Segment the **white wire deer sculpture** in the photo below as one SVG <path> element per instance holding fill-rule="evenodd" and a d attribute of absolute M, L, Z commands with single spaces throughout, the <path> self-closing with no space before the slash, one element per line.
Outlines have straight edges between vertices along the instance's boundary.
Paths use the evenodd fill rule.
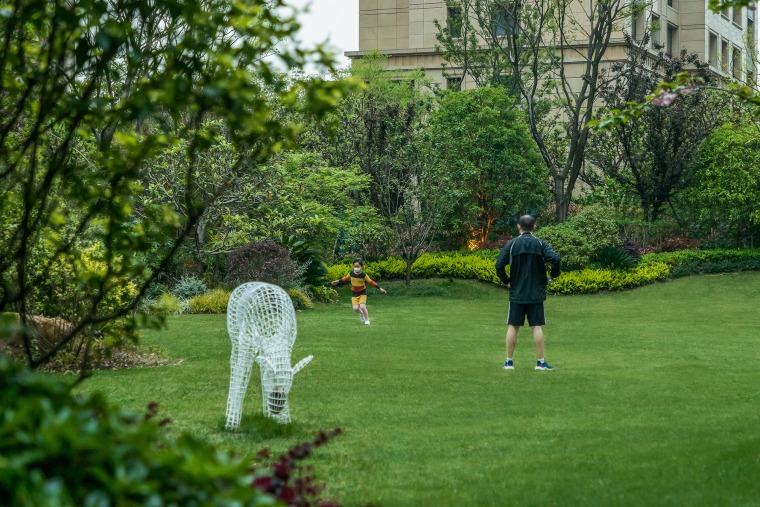
<path fill-rule="evenodd" d="M 264 415 L 272 418 L 282 425 L 291 422 L 288 394 L 292 386 L 293 377 L 314 358 L 310 355 L 291 367 L 291 355 L 297 332 L 295 313 L 291 299 L 283 289 L 277 286 L 260 282 L 250 282 L 237 287 L 230 296 L 227 311 L 227 327 L 232 346 L 230 362 L 231 374 L 227 411 L 226 429 L 236 430 L 240 423 L 243 403 L 254 362 L 260 365 L 263 406 Z"/>

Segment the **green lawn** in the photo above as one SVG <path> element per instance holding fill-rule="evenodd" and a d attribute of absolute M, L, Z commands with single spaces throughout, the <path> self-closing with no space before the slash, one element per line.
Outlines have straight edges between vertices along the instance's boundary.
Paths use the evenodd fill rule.
<path fill-rule="evenodd" d="M 144 343 L 163 348 L 170 357 L 184 360 L 179 366 L 98 373 L 84 388 L 105 391 L 113 402 L 140 409 L 155 399 L 173 423 L 173 431 L 187 431 L 229 449 L 250 453 L 267 446 L 278 452 L 322 429 L 342 426 L 346 433 L 318 451 L 312 462 L 328 486 L 326 494 L 351 506 L 372 503 L 388 506 L 619 505 L 760 505 L 760 272 L 685 278 L 622 293 L 550 298 L 547 302 L 547 360 L 557 368 L 552 372 L 534 372 L 534 351 L 528 330 L 520 333 L 513 372 L 502 371 L 507 291 L 472 282 L 417 281 L 409 294 L 401 284 L 385 283 L 389 296 L 369 293 L 370 326 L 362 326 L 343 292 L 341 303 L 298 313 L 299 334 L 292 363 L 311 353 L 316 359 L 296 377 L 291 395 L 292 426 L 280 427 L 262 420 L 257 367 L 247 397 L 241 430 L 234 434 L 223 430 L 229 375 L 229 344 L 223 315 L 171 317 L 167 331 L 145 333 Z"/>

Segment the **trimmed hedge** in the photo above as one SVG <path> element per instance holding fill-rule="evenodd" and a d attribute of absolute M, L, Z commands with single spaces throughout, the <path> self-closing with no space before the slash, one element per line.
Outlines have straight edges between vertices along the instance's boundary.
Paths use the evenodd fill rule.
<path fill-rule="evenodd" d="M 663 263 L 655 263 L 645 266 L 641 266 L 630 270 L 588 269 L 565 272 L 556 278 L 547 288 L 547 292 L 559 294 L 584 294 L 593 293 L 605 290 L 610 291 L 628 289 L 637 287 L 668 279 L 670 272 L 669 267 Z"/>
<path fill-rule="evenodd" d="M 637 287 L 658 281 L 692 274 L 760 270 L 760 249 L 748 250 L 725 250 L 687 250 L 667 253 L 649 254 L 642 256 L 638 267 L 629 270 L 611 269 L 587 269 L 563 272 L 547 289 L 549 293 L 566 294 L 583 294 L 606 290 L 619 290 Z M 499 250 L 484 250 L 476 252 L 459 251 L 424 254 L 412 265 L 412 277 L 417 278 L 458 278 L 476 280 L 502 285 L 495 272 L 495 261 L 498 256 Z M 378 281 L 405 278 L 406 263 L 400 258 L 388 258 L 367 263 L 365 270 L 372 279 Z M 328 268 L 328 275 L 331 280 L 343 277 L 352 269 L 352 265 L 348 261 Z"/>
<path fill-rule="evenodd" d="M 760 270 L 760 249 L 715 249 L 713 250 L 683 250 L 675 252 L 646 254 L 641 259 L 641 264 L 647 264 L 655 262 L 665 262 L 671 267 L 671 278 L 677 278 L 697 274 L 720 273 Z"/>

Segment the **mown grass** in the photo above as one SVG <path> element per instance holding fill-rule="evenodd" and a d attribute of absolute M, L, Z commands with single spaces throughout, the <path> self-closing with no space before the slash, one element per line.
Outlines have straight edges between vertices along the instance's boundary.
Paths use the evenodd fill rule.
<path fill-rule="evenodd" d="M 223 430 L 229 375 L 229 348 L 224 315 L 171 317 L 167 330 L 146 332 L 144 342 L 184 361 L 178 366 L 98 373 L 83 389 L 104 391 L 112 401 L 141 410 L 149 401 L 159 401 L 162 415 L 173 419 L 172 432 L 186 431 L 228 449 L 251 454 L 265 446 L 277 452 L 324 429 L 341 426 L 346 433 L 318 451 L 311 462 L 327 486 L 326 495 L 350 505 L 378 504 L 387 506 L 510 505 L 760 505 L 760 311 L 760 272 L 685 278 L 622 293 L 550 298 L 547 303 L 547 358 L 556 371 L 535 372 L 532 339 L 524 329 L 518 337 L 515 371 L 502 371 L 507 291 L 473 282 L 438 280 L 414 282 L 410 290 L 397 283 L 384 284 L 390 295 L 369 294 L 371 326 L 362 326 L 343 292 L 341 303 L 298 313 L 299 332 L 292 363 L 311 353 L 316 359 L 296 377 L 291 396 L 292 425 L 282 427 L 261 419 L 261 396 L 255 370 L 240 430 L 234 434 Z"/>

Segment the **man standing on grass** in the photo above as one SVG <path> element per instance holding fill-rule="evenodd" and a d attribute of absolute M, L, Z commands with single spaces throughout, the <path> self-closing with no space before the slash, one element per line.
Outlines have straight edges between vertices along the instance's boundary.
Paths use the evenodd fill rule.
<path fill-rule="evenodd" d="M 533 236 L 536 225 L 535 219 L 529 215 L 522 215 L 518 221 L 519 236 L 509 241 L 502 249 L 495 265 L 497 275 L 505 285 L 510 288 L 509 299 L 509 307 L 507 320 L 508 328 L 506 336 L 507 357 L 503 369 L 514 370 L 513 356 L 519 328 L 523 325 L 526 317 L 532 330 L 537 358 L 536 369 L 545 371 L 554 369 L 544 359 L 544 336 L 542 328 L 545 323 L 544 303 L 546 296 L 547 277 L 546 272 L 546 264 L 551 263 L 551 277 L 560 275 L 560 257 L 548 243 Z M 510 276 L 506 272 L 506 265 L 510 265 Z"/>

